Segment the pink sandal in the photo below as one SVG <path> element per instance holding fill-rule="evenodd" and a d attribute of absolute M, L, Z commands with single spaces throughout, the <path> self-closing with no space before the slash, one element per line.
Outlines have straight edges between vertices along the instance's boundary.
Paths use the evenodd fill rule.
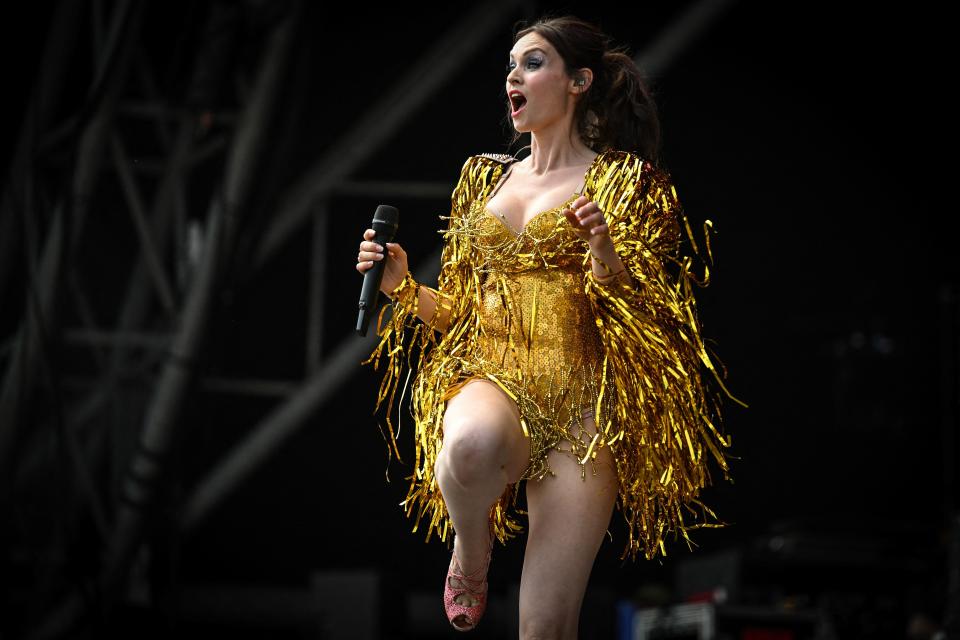
<path fill-rule="evenodd" d="M 447 617 L 454 629 L 461 632 L 469 631 L 475 628 L 486 609 L 488 585 L 487 576 L 493 545 L 493 537 L 491 533 L 489 549 L 484 564 L 474 572 L 468 575 L 464 575 L 458 571 L 462 569 L 455 553 L 453 553 L 445 582 L 444 599 L 444 604 Z M 466 592 L 476 601 L 475 605 L 469 607 L 455 602 L 455 598 Z M 462 615 L 466 622 L 466 626 L 460 627 L 453 621 Z M 456 578 L 462 586 L 458 588 L 451 584 L 451 578 Z M 454 569 L 455 562 L 458 570 Z"/>

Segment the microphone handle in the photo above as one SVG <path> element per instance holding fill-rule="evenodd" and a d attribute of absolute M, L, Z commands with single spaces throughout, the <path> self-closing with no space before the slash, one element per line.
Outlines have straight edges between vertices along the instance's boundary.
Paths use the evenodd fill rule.
<path fill-rule="evenodd" d="M 386 251 L 386 243 L 392 239 L 392 234 L 383 233 L 375 230 L 375 234 L 371 241 L 384 247 L 383 259 L 373 261 L 373 266 L 365 272 L 360 299 L 358 321 L 356 329 L 360 336 L 365 336 L 370 321 L 379 305 L 379 298 L 385 264 L 388 255 Z"/>

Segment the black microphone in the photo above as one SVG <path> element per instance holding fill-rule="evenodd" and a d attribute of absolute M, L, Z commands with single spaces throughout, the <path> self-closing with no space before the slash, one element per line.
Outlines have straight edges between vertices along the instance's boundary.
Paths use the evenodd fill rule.
<path fill-rule="evenodd" d="M 359 304 L 359 312 L 357 326 L 357 331 L 360 336 L 365 336 L 370 319 L 374 314 L 378 304 L 384 268 L 384 263 L 388 258 L 387 243 L 392 242 L 398 226 L 399 213 L 395 207 L 381 204 L 377 206 L 372 224 L 375 234 L 371 241 L 383 247 L 383 260 L 373 260 L 373 266 L 365 272 Z"/>

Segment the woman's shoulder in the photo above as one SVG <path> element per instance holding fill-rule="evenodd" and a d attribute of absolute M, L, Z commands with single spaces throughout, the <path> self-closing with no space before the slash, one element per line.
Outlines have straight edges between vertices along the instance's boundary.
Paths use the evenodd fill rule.
<path fill-rule="evenodd" d="M 476 154 L 471 158 L 475 158 L 481 161 L 490 161 L 501 164 L 510 164 L 518 159 L 508 154 L 489 152 Z"/>
<path fill-rule="evenodd" d="M 519 160 L 508 154 L 492 152 L 485 152 L 483 153 L 477 153 L 467 157 L 463 166 L 463 172 L 467 174 L 472 175 L 474 179 L 483 182 L 489 181 L 491 176 L 496 175 L 496 171 L 505 171 L 508 166 Z"/>
<path fill-rule="evenodd" d="M 609 173 L 609 168 L 614 168 L 619 172 L 634 173 L 638 176 L 651 174 L 660 175 L 666 173 L 649 159 L 633 151 L 618 149 L 609 149 L 600 153 L 597 159 L 599 164 L 603 167 L 605 173 Z"/>
<path fill-rule="evenodd" d="M 477 180 L 484 175 L 489 175 L 489 170 L 499 166 L 506 166 L 514 162 L 519 161 L 515 157 L 507 154 L 491 152 L 472 154 L 466 158 L 463 164 L 461 171 L 462 176 L 467 176 Z"/>
<path fill-rule="evenodd" d="M 592 173 L 597 180 L 608 186 L 617 185 L 623 188 L 648 190 L 660 188 L 669 190 L 673 184 L 673 177 L 667 169 L 635 152 L 626 150 L 613 149 L 602 152 Z"/>
<path fill-rule="evenodd" d="M 460 180 L 461 184 L 473 192 L 478 192 L 491 183 L 495 176 L 505 171 L 507 166 L 519 160 L 507 154 L 488 152 L 468 156 L 462 165 Z"/>

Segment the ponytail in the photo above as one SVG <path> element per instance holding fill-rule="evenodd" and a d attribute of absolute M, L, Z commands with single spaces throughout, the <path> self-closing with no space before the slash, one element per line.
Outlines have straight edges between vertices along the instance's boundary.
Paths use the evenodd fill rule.
<path fill-rule="evenodd" d="M 609 82 L 598 87 L 606 91 L 598 91 L 593 95 L 588 108 L 598 112 L 598 119 L 601 123 L 597 142 L 599 149 L 620 149 L 634 152 L 658 166 L 661 140 L 659 117 L 652 93 L 633 59 L 619 49 L 603 53 L 602 65 Z"/>

